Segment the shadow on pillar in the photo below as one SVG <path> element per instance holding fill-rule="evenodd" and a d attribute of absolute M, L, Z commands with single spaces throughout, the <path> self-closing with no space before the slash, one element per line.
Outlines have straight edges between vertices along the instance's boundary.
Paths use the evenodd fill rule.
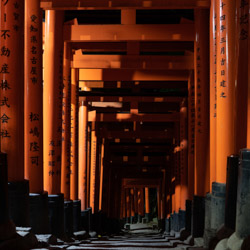
<path fill-rule="evenodd" d="M 58 237 L 63 237 L 64 235 L 64 196 L 63 194 L 59 194 L 57 195 L 48 195 L 48 199 L 49 215 L 49 221 L 50 233 Z"/>
<path fill-rule="evenodd" d="M 23 181 L 9 182 L 8 185 L 9 205 L 10 217 L 13 221 L 16 226 L 23 227 L 29 227 L 30 225 L 30 217 L 29 196 L 29 182 L 26 180 Z"/>
<path fill-rule="evenodd" d="M 8 196 L 8 179 L 7 158 L 7 154 L 1 153 L 0 154 L 0 199 L 1 203 L 0 208 L 0 241 L 2 241 L 10 239 L 15 236 L 16 233 L 15 226 L 11 220 L 10 219 L 9 213 Z"/>
<path fill-rule="evenodd" d="M 204 230 L 205 212 L 205 198 L 200 196 L 194 196 L 192 203 L 192 220 L 191 229 L 191 233 L 194 238 L 201 237 L 203 237 Z"/>
<path fill-rule="evenodd" d="M 48 213 L 49 215 L 48 208 L 48 192 L 44 192 L 40 194 L 38 193 L 30 193 L 29 195 L 30 209 L 30 226 L 32 227 L 32 231 L 36 234 L 45 234 L 49 233 L 49 220 Z"/>

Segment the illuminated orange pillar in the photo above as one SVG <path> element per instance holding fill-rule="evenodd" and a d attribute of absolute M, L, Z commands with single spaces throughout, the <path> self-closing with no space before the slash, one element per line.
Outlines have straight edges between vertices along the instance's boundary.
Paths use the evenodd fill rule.
<path fill-rule="evenodd" d="M 235 142 L 234 129 L 235 124 L 234 120 L 235 80 L 235 30 L 235 1 L 225 0 L 218 0 L 216 4 L 217 14 L 220 18 L 217 19 L 217 63 L 217 101 L 216 136 L 216 182 L 221 183 L 226 183 L 227 156 L 228 156 L 234 153 L 234 146 Z"/>
<path fill-rule="evenodd" d="M 150 209 L 149 196 L 149 188 L 147 187 L 145 187 L 145 213 L 148 214 L 150 213 Z"/>
<path fill-rule="evenodd" d="M 76 69 L 72 68 L 71 77 L 71 159 L 70 166 L 71 164 L 70 187 L 70 199 L 73 200 L 77 200 L 78 198 L 78 124 L 79 102 L 79 84 L 78 73 L 79 75 L 78 69 Z"/>
<path fill-rule="evenodd" d="M 90 162 L 91 160 L 90 169 L 90 206 L 92 209 L 93 214 L 96 210 L 95 203 L 96 189 L 95 191 L 96 183 L 96 163 L 97 145 L 97 138 L 95 128 L 95 123 L 92 123 L 91 138 L 91 157 Z"/>
<path fill-rule="evenodd" d="M 143 217 L 144 215 L 144 197 L 143 190 L 144 189 L 140 188 L 138 190 L 138 213 L 140 217 Z"/>
<path fill-rule="evenodd" d="M 0 137 L 1 151 L 8 154 L 8 180 L 12 182 L 20 181 L 24 181 L 24 70 L 22 66 L 24 61 L 24 42 L 23 38 L 24 30 L 24 0 L 18 0 L 14 2 L 8 1 L 1 1 L 1 24 L 1 31 L 0 42 L 1 46 L 0 63 L 0 77 L 1 82 L 0 95 L 0 109 L 1 107 L 0 120 L 1 126 Z M 35 149 L 34 144 L 30 145 L 33 152 Z"/>
<path fill-rule="evenodd" d="M 236 109 L 235 116 L 235 153 L 239 153 L 240 149 L 246 148 L 247 144 L 247 129 L 248 89 L 248 74 L 250 70 L 248 63 L 248 53 L 245 53 L 250 50 L 248 46 L 249 40 L 249 4 L 249 0 L 241 1 L 242 0 L 237 0 L 236 3 L 237 22 L 236 23 L 236 68 L 236 87 L 235 91 L 236 95 L 235 100 L 235 104 Z"/>
<path fill-rule="evenodd" d="M 130 191 L 127 187 L 126 192 L 126 209 L 127 207 L 126 213 L 126 217 L 129 218 L 131 217 L 131 212 L 130 197 Z"/>
<path fill-rule="evenodd" d="M 91 164 L 91 130 L 89 125 L 87 128 L 87 179 L 86 177 L 87 185 L 87 194 L 86 201 L 87 207 L 90 207 L 90 180 Z"/>
<path fill-rule="evenodd" d="M 30 193 L 43 193 L 43 94 L 42 71 L 42 11 L 40 8 L 40 1 L 32 0 L 25 0 L 25 79 L 25 100 L 24 104 L 25 130 L 25 178 L 29 180 L 30 189 Z"/>
<path fill-rule="evenodd" d="M 187 110 L 186 101 L 185 99 L 181 105 L 180 112 L 180 185 L 181 183 L 180 207 L 181 210 L 185 210 L 186 205 L 186 201 L 188 198 L 188 164 L 187 166 L 188 160 L 188 151 L 187 132 Z"/>
<path fill-rule="evenodd" d="M 132 187 L 130 190 L 130 200 L 131 212 L 131 216 L 132 218 L 135 217 L 135 211 L 134 196 L 134 190 Z M 130 222 L 133 223 L 133 221 Z"/>
<path fill-rule="evenodd" d="M 174 199 L 175 203 L 174 207 L 175 207 L 174 211 L 177 213 L 178 213 L 181 206 L 181 191 L 180 174 L 180 148 L 178 145 L 174 150 L 174 166 L 175 170 L 174 181 L 175 186 L 174 184 L 175 191 L 174 189 Z"/>
<path fill-rule="evenodd" d="M 79 177 L 78 182 L 79 188 L 79 192 L 78 194 L 81 201 L 81 210 L 85 210 L 87 207 L 87 147 L 88 127 L 87 128 L 88 120 L 88 112 L 87 103 L 86 101 L 82 101 L 81 103 L 80 101 L 79 112 L 79 153 L 78 157 L 79 161 Z"/>
<path fill-rule="evenodd" d="M 44 120 L 43 124 L 44 132 L 44 138 L 43 142 L 44 150 L 44 189 L 50 194 L 56 194 L 60 193 L 61 187 L 61 149 L 62 107 L 62 82 L 63 60 L 63 19 L 64 13 L 60 11 L 49 10 L 45 12 L 45 39 L 44 62 L 44 83 L 43 100 Z"/>
<path fill-rule="evenodd" d="M 103 188 L 103 171 L 104 165 L 103 167 L 104 161 L 104 149 L 105 139 L 103 138 L 102 140 L 101 149 L 100 170 L 100 180 L 99 195 L 99 211 L 103 210 L 102 209 L 102 204 Z"/>
<path fill-rule="evenodd" d="M 71 143 L 70 139 L 71 139 L 70 135 L 71 131 L 71 70 L 70 66 L 71 60 L 71 47 L 69 43 L 64 42 L 64 47 L 63 70 L 63 85 L 62 108 L 62 144 L 61 173 L 61 191 L 64 195 L 64 200 L 70 200 L 70 147 Z"/>
<path fill-rule="evenodd" d="M 194 46 L 195 54 L 194 53 L 195 61 L 195 129 L 195 182 L 194 191 L 195 195 L 200 196 L 204 196 L 209 190 L 209 173 L 209 106 L 209 46 L 208 48 L 209 40 L 209 12 L 204 9 L 196 9 L 195 12 L 195 28 L 196 32 L 195 39 L 195 48 Z"/>
<path fill-rule="evenodd" d="M 188 196 L 189 200 L 193 200 L 194 190 L 194 160 L 195 140 L 195 94 L 194 79 L 194 75 L 193 71 L 192 71 L 189 76 L 188 83 Z"/>
<path fill-rule="evenodd" d="M 215 182 L 216 178 L 216 107 L 217 97 L 216 84 L 217 62 L 216 53 L 217 53 L 216 49 L 217 45 L 216 32 L 216 20 L 218 17 L 216 11 L 216 3 L 215 5 L 216 0 L 212 0 L 211 2 L 210 11 L 210 193 L 212 190 L 212 183 Z"/>
<path fill-rule="evenodd" d="M 135 215 L 138 215 L 138 190 L 136 187 L 134 190 L 134 203 L 135 211 Z"/>

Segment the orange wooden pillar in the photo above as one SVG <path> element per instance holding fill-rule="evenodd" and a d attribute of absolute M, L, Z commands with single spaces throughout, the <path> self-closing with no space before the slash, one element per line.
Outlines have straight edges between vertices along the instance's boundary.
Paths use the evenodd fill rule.
<path fill-rule="evenodd" d="M 217 12 L 219 17 L 217 20 L 216 30 L 217 30 L 217 98 L 216 139 L 216 182 L 221 183 L 226 183 L 227 156 L 228 156 L 234 153 L 235 145 L 234 147 L 235 141 L 234 129 L 235 123 L 234 119 L 235 103 L 235 75 L 236 71 L 235 62 L 235 1 L 225 0 L 218 0 L 216 3 Z"/>
<path fill-rule="evenodd" d="M 44 114 L 43 125 L 43 131 L 44 139 L 43 137 L 44 181 L 44 190 L 48 192 L 49 196 L 49 213 L 53 215 L 50 217 L 51 233 L 59 237 L 61 237 L 64 233 L 64 197 L 61 191 L 61 151 L 62 129 L 62 103 L 63 81 L 63 28 L 64 12 L 60 11 L 49 10 L 45 12 L 45 35 L 44 58 L 44 79 L 43 102 L 43 110 Z"/>
<path fill-rule="evenodd" d="M 134 189 L 132 188 L 130 188 L 130 201 L 131 211 L 131 215 L 130 222 L 133 223 L 134 221 L 135 213 L 135 209 L 134 194 Z"/>
<path fill-rule="evenodd" d="M 238 154 L 240 149 L 246 148 L 247 144 L 247 129 L 248 91 L 248 74 L 250 70 L 249 65 L 248 53 L 245 53 L 250 50 L 248 46 L 249 42 L 249 0 L 244 1 L 236 0 L 236 11 L 237 15 L 236 30 L 236 76 L 236 85 L 235 94 L 236 92 L 235 103 L 236 113 L 235 120 L 235 150 L 234 152 Z"/>
<path fill-rule="evenodd" d="M 44 62 L 44 92 L 43 99 L 44 121 L 43 125 L 44 129 L 44 189 L 50 194 L 56 194 L 60 193 L 61 185 L 61 131 L 62 126 L 61 122 L 62 118 L 61 116 L 62 110 L 62 68 L 63 46 L 62 42 L 63 20 L 63 12 L 51 10 L 45 12 L 45 39 Z"/>
<path fill-rule="evenodd" d="M 64 42 L 64 46 L 63 69 L 63 85 L 62 108 L 62 137 L 61 172 L 61 191 L 64 195 L 64 200 L 70 200 L 70 151 L 71 139 L 70 135 L 71 131 L 71 70 L 70 66 L 71 60 L 71 47 L 69 43 Z"/>
<path fill-rule="evenodd" d="M 212 0 L 211 2 L 210 13 L 210 193 L 212 189 L 212 184 L 216 179 L 216 111 L 217 96 L 216 85 L 217 77 L 216 79 L 217 69 L 217 49 L 216 26 L 216 22 L 217 18 L 219 18 L 216 12 L 216 3 L 215 5 L 216 0 Z"/>
<path fill-rule="evenodd" d="M 103 189 L 103 177 L 104 161 L 104 154 L 105 146 L 104 148 L 105 143 L 105 139 L 104 138 L 102 139 L 101 150 L 100 167 L 100 178 L 99 195 L 99 211 L 103 210 L 102 209 L 102 205 Z"/>
<path fill-rule="evenodd" d="M 96 190 L 95 191 L 96 183 L 96 169 L 97 165 L 96 163 L 97 145 L 97 137 L 95 127 L 95 123 L 92 123 L 91 138 L 91 157 L 90 162 L 91 160 L 90 169 L 90 206 L 92 209 L 92 213 L 93 213 L 97 210 L 95 202 Z"/>
<path fill-rule="evenodd" d="M 87 147 L 88 127 L 87 128 L 88 120 L 88 112 L 87 103 L 86 101 L 82 101 L 80 102 L 79 111 L 79 153 L 78 157 L 79 161 L 79 180 L 78 178 L 79 191 L 78 195 L 80 200 L 81 200 L 81 209 L 82 211 L 86 209 L 87 207 Z"/>
<path fill-rule="evenodd" d="M 194 190 L 194 162 L 195 142 L 195 92 L 194 79 L 194 75 L 193 71 L 191 71 L 189 76 L 188 83 L 188 196 L 189 200 L 193 200 Z"/>
<path fill-rule="evenodd" d="M 135 214 L 135 218 L 136 216 L 135 220 L 137 223 L 138 219 L 138 189 L 136 188 L 134 188 L 134 200 Z"/>
<path fill-rule="evenodd" d="M 9 181 L 24 181 L 24 118 L 23 114 L 24 110 L 24 69 L 19 65 L 23 65 L 24 57 L 24 42 L 23 38 L 24 30 L 24 0 L 19 0 L 14 4 L 8 1 L 1 1 L 1 49 L 0 74 L 1 80 L 0 103 L 1 112 L 0 116 L 1 122 L 1 134 L 0 132 L 1 151 L 8 154 L 8 177 Z M 14 14 L 18 17 L 16 19 Z"/>
<path fill-rule="evenodd" d="M 42 75 L 42 12 L 40 8 L 40 1 L 25 0 L 25 79 L 25 111 L 24 109 L 25 119 L 25 178 L 29 180 L 30 188 L 30 193 L 43 193 L 43 105 L 43 99 L 42 92 L 43 94 Z M 35 43 L 31 38 L 36 39 Z"/>
<path fill-rule="evenodd" d="M 195 127 L 195 180 L 194 193 L 198 196 L 204 197 L 209 190 L 209 122 L 209 97 L 207 93 L 209 93 L 209 50 L 208 46 L 209 42 L 208 38 L 209 32 L 209 12 L 206 10 L 200 10 L 195 10 L 195 27 L 196 31 L 195 40 L 195 122 L 196 120 Z"/>
<path fill-rule="evenodd" d="M 142 218 L 144 215 L 144 197 L 143 190 L 142 188 L 138 188 L 138 195 L 137 193 L 138 199 L 138 221 L 141 222 L 142 222 Z"/>
<path fill-rule="evenodd" d="M 71 166 L 70 185 L 70 199 L 73 200 L 78 200 L 78 127 L 79 99 L 79 86 L 78 73 L 79 75 L 78 69 L 76 69 L 72 68 L 71 77 L 71 160 L 70 164 Z"/>
<path fill-rule="evenodd" d="M 130 222 L 131 212 L 130 197 L 130 189 L 126 188 L 125 190 L 126 198 L 126 218 L 127 222 Z"/>
<path fill-rule="evenodd" d="M 87 128 L 87 169 L 86 173 L 87 175 L 86 182 L 87 180 L 86 187 L 87 185 L 86 196 L 86 201 L 87 207 L 90 207 L 90 181 L 91 165 L 91 129 L 89 125 Z"/>
<path fill-rule="evenodd" d="M 187 166 L 188 160 L 188 153 L 187 130 L 187 106 L 186 101 L 185 99 L 181 105 L 180 112 L 180 184 L 181 188 L 180 193 L 181 193 L 180 198 L 180 209 L 185 211 L 186 201 L 188 198 L 188 164 Z"/>
<path fill-rule="evenodd" d="M 11 217 L 16 226 L 29 226 L 28 196 L 29 190 L 29 182 L 24 180 L 24 68 L 22 67 L 24 60 L 24 0 L 18 0 L 14 2 L 8 1 L 1 1 L 0 6 L 1 16 L 0 29 L 1 33 L 0 40 L 1 47 L 0 62 L 0 119 L 0 148 L 2 152 L 7 154 L 8 167 L 9 195 L 10 211 Z M 17 199 L 17 195 L 22 198 Z M 30 145 L 32 149 L 34 144 Z"/>
<path fill-rule="evenodd" d="M 145 216 L 148 222 L 149 222 L 150 218 L 150 208 L 149 193 L 149 188 L 147 187 L 145 187 Z"/>
<path fill-rule="evenodd" d="M 40 0 L 25 0 L 25 62 L 24 60 L 25 68 L 24 67 L 25 73 L 24 110 L 25 126 L 24 130 L 25 142 L 25 178 L 29 180 L 30 193 L 30 225 L 35 233 L 46 233 L 49 231 L 48 216 L 48 212 L 47 208 L 48 204 L 48 193 L 43 191 L 43 93 L 42 70 L 42 11 L 40 8 Z"/>

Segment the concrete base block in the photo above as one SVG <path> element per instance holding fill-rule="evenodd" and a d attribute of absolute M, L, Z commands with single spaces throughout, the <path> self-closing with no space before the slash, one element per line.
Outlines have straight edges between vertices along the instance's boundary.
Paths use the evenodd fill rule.
<path fill-rule="evenodd" d="M 65 234 L 69 237 L 73 236 L 73 201 L 64 201 L 64 224 Z"/>
<path fill-rule="evenodd" d="M 90 219 L 89 220 L 90 213 L 89 215 L 89 210 L 83 210 L 85 211 L 81 211 L 81 225 L 82 229 L 86 231 L 87 232 L 89 232 L 89 227 L 90 227 L 89 223 Z"/>
<path fill-rule="evenodd" d="M 142 215 L 138 214 L 138 221 L 137 219 L 138 223 L 142 223 Z"/>
<path fill-rule="evenodd" d="M 10 217 L 13 221 L 16 226 L 21 226 L 26 227 L 30 226 L 30 218 L 29 197 L 29 182 L 26 180 L 22 181 L 14 182 L 9 182 L 8 185 L 9 208 L 10 213 Z"/>
<path fill-rule="evenodd" d="M 168 233 L 170 232 L 170 218 L 166 218 L 165 221 L 165 232 Z"/>
<path fill-rule="evenodd" d="M 64 198 L 63 194 L 59 194 L 57 195 L 48 195 L 48 199 L 49 215 L 49 219 L 50 233 L 58 237 L 60 237 L 64 236 Z"/>
<path fill-rule="evenodd" d="M 49 193 L 46 192 L 42 193 L 31 193 L 29 194 L 30 212 L 30 226 L 32 227 L 32 231 L 36 234 L 45 234 L 49 233 L 49 218 L 48 213 L 49 215 L 48 208 L 48 194 Z"/>
<path fill-rule="evenodd" d="M 74 200 L 73 203 L 73 232 L 78 232 L 82 229 L 81 226 L 81 200 Z"/>
<path fill-rule="evenodd" d="M 185 221 L 186 215 L 186 211 L 182 210 L 179 210 L 178 218 L 179 216 L 178 221 L 179 219 L 179 230 L 186 228 L 185 227 Z"/>
<path fill-rule="evenodd" d="M 145 218 L 147 222 L 146 223 L 150 222 L 151 218 L 150 219 L 150 214 L 149 213 L 145 213 Z"/>
<path fill-rule="evenodd" d="M 200 196 L 194 196 L 194 198 L 192 204 L 192 228 L 191 232 L 194 238 L 203 237 L 204 231 L 205 213 L 205 198 Z"/>

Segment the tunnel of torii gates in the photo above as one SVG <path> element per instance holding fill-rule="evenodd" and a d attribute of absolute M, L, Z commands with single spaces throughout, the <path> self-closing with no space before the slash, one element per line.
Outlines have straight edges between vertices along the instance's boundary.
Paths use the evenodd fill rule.
<path fill-rule="evenodd" d="M 190 211 L 190 201 L 195 211 L 208 192 L 212 193 L 212 183 L 225 186 L 227 170 L 227 156 L 239 153 L 240 149 L 250 147 L 249 70 L 248 28 L 249 12 L 249 0 L 218 0 L 122 1 L 96 0 L 92 1 L 40 0 L 1 0 L 0 71 L 1 91 L 0 95 L 1 183 L 1 200 L 6 200 L 7 192 L 9 202 L 0 202 L 0 224 L 9 222 L 9 210 L 11 218 L 18 227 L 32 225 L 36 231 L 45 231 L 48 226 L 52 232 L 57 233 L 64 228 L 63 220 L 69 220 L 60 209 L 67 209 L 77 215 L 91 210 L 93 215 L 101 213 L 112 221 L 138 216 L 142 218 L 150 215 L 149 197 L 150 189 L 157 189 L 157 215 L 159 221 L 169 219 L 172 215 Z M 78 22 L 84 14 L 98 16 L 99 23 L 84 23 Z M 114 20 L 112 12 L 119 16 L 119 23 L 102 21 L 102 16 Z M 158 13 L 164 13 L 163 23 L 153 23 Z M 202 213 L 192 213 L 193 227 L 197 226 L 195 222 Z M 73 217 L 74 227 L 78 227 L 78 220 Z M 191 19 L 181 13 L 191 13 Z"/>

